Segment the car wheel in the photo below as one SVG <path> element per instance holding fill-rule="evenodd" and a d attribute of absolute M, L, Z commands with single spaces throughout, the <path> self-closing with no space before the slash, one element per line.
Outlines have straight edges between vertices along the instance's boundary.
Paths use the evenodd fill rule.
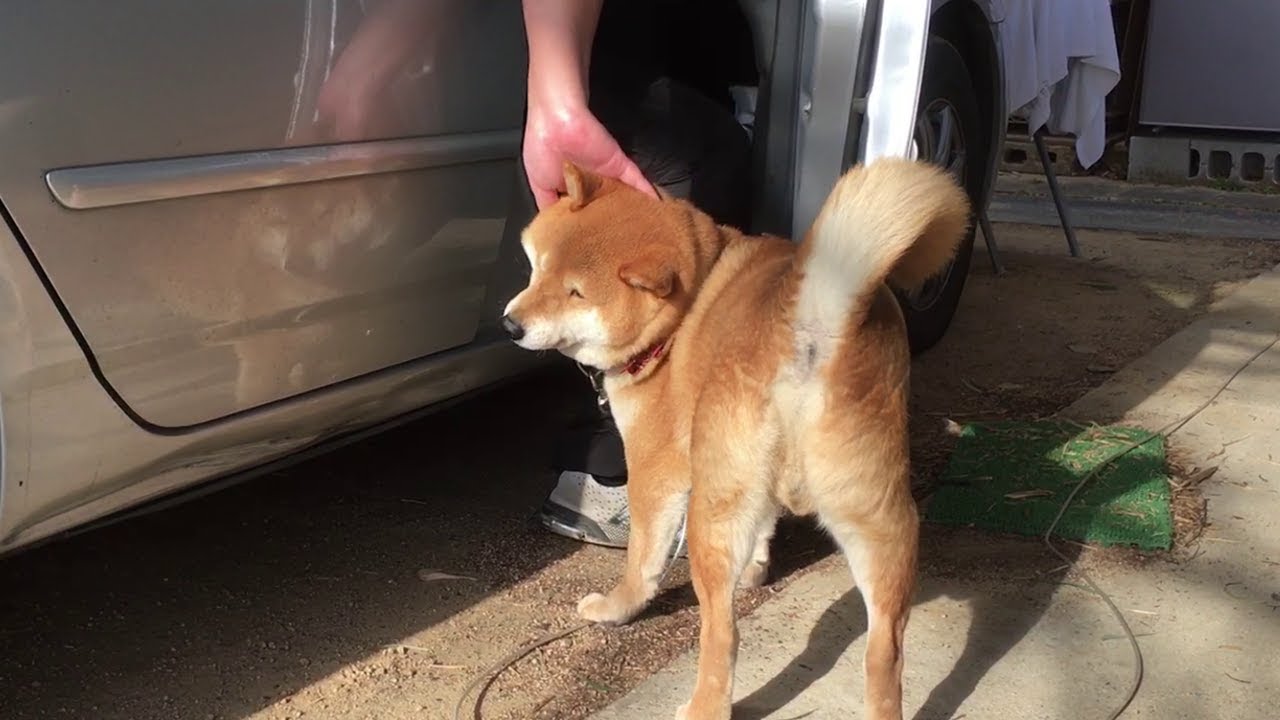
<path fill-rule="evenodd" d="M 964 188 L 975 208 L 980 197 L 987 157 L 987 134 L 983 132 L 975 91 L 962 56 L 954 46 L 940 37 L 931 36 L 928 41 L 914 138 L 918 157 L 946 168 Z M 896 291 L 906 321 L 912 354 L 929 349 L 945 335 L 957 308 L 969 269 L 975 235 L 975 223 L 971 222 L 954 259 L 937 275 L 913 291 Z"/>

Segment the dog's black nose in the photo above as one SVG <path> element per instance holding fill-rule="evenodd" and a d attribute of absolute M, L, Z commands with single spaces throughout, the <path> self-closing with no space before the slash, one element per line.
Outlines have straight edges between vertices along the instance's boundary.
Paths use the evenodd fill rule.
<path fill-rule="evenodd" d="M 504 330 L 513 341 L 518 341 L 524 336 L 525 330 L 521 324 L 509 315 L 504 315 L 501 319 L 501 324 Z"/>

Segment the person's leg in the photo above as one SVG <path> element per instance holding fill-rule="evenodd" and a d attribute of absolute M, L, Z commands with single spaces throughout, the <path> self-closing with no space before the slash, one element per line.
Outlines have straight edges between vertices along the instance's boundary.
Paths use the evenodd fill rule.
<path fill-rule="evenodd" d="M 750 140 L 729 109 L 686 86 L 663 77 L 640 89 L 592 88 L 591 109 L 651 182 L 672 195 L 690 200 L 719 222 L 744 227 L 748 219 Z M 626 546 L 630 526 L 625 484 L 627 475 L 621 438 L 606 408 L 602 409 L 568 430 L 555 452 L 554 467 L 559 473 L 557 484 L 543 506 L 542 523 L 552 531 L 584 541 L 618 547 Z"/>

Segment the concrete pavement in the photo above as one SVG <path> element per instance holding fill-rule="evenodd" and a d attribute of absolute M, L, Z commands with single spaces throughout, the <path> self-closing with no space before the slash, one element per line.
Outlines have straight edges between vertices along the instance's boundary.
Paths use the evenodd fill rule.
<path fill-rule="evenodd" d="M 1116 601 L 1138 636 L 1145 663 L 1144 681 L 1125 718 L 1275 718 L 1280 692 L 1280 530 L 1280 346 L 1280 269 L 1265 273 L 1070 407 L 1064 414 L 1081 420 L 1130 422 L 1158 430 L 1208 404 L 1169 440 L 1191 465 L 1219 468 L 1203 485 L 1211 523 L 1191 560 L 1127 565 L 1094 558 L 1084 561 L 1090 574 Z M 905 687 L 907 718 L 1106 718 L 1124 697 L 1135 670 L 1129 646 L 1105 605 L 1068 573 L 1044 573 L 1060 564 L 1034 543 L 1001 544 L 972 535 L 945 532 L 924 548 L 920 596 L 908 630 Z M 734 719 L 860 717 L 865 615 L 846 569 L 833 559 L 797 581 L 741 623 L 741 643 Z M 670 718 L 691 692 L 696 656 L 691 652 L 597 715 L 594 720 Z"/>
<path fill-rule="evenodd" d="M 1277 237 L 1276 228 L 1280 223 L 1280 195 L 1222 190 L 1204 187 L 1178 187 L 1125 182 L 1088 177 L 1060 177 L 1059 181 L 1071 221 L 1077 229 L 1100 229 L 1159 234 L 1171 232 L 1192 236 L 1245 238 L 1271 240 Z M 999 177 L 988 211 L 990 219 L 995 222 L 1058 226 L 1059 219 L 1044 178 L 1038 175 L 1004 173 Z"/>

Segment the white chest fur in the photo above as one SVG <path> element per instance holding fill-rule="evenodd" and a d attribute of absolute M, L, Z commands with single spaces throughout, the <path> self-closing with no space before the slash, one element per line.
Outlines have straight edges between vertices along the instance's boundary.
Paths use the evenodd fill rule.
<path fill-rule="evenodd" d="M 625 440 L 630 429 L 634 424 L 639 411 L 640 404 L 635 395 L 606 378 L 605 387 L 609 401 L 609 409 L 620 432 Z"/>

